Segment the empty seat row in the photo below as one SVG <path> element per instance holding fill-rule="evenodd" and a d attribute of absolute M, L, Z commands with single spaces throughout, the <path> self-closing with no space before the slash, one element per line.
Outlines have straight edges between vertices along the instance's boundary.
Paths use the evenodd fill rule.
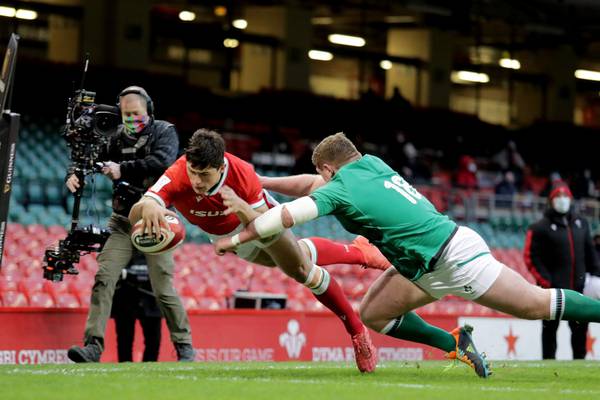
<path fill-rule="evenodd" d="M 293 310 L 316 311 L 324 309 L 310 291 L 276 269 L 262 267 L 242 260 L 231 254 L 221 257 L 215 255 L 211 245 L 187 242 L 175 251 L 174 258 L 176 263 L 174 283 L 187 309 L 223 309 L 229 306 L 227 300 L 237 289 L 277 293 L 285 293 L 288 297 L 288 307 Z M 0 306 L 16 307 L 88 307 L 94 276 L 98 268 L 95 253 L 82 257 L 78 267 L 80 274 L 75 276 L 66 276 L 63 282 L 55 283 L 42 279 L 42 258 L 45 247 L 63 237 L 67 231 L 61 227 L 46 227 L 38 224 L 26 226 L 9 223 L 5 257 L 0 275 Z M 375 270 L 365 270 L 357 265 L 328 265 L 328 270 L 339 282 L 352 305 L 356 307 L 380 272 Z M 490 315 L 491 310 L 457 298 L 451 298 L 425 306 L 417 312 L 433 314 Z M 494 255 L 502 262 L 533 281 L 525 266 L 519 249 L 494 249 Z"/>

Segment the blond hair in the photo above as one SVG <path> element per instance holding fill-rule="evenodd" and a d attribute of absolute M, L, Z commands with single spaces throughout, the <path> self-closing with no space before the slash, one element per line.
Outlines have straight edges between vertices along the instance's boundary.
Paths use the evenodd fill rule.
<path fill-rule="evenodd" d="M 352 159 L 361 156 L 361 155 L 351 141 L 347 138 L 343 132 L 340 132 L 333 135 L 331 135 L 322 140 L 315 148 L 312 155 L 312 162 L 316 167 L 320 167 L 325 163 L 331 164 L 340 167 Z"/>

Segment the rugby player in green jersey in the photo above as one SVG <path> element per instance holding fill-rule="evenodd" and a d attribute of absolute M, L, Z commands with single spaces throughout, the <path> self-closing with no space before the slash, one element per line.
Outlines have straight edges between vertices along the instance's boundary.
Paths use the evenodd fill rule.
<path fill-rule="evenodd" d="M 587 322 L 600 322 L 600 302 L 566 289 L 545 289 L 528 283 L 523 277 L 494 258 L 484 240 L 473 230 L 458 225 L 448 217 L 438 212 L 431 203 L 385 163 L 375 156 L 361 155 L 342 132 L 325 138 L 313 151 L 312 160 L 319 175 L 299 175 L 290 177 L 262 179 L 263 187 L 299 198 L 271 209 L 257 218 L 238 234 L 223 238 L 215 244 L 217 254 L 221 254 L 251 240 L 269 237 L 285 229 L 328 214 L 334 215 L 348 231 L 364 236 L 377 246 L 392 264 L 371 286 L 360 306 L 360 317 L 371 329 L 396 338 L 427 344 L 448 352 L 448 357 L 460 360 L 471 366 L 480 377 L 490 376 L 489 365 L 483 356 L 476 350 L 470 334 L 470 327 L 463 327 L 447 332 L 425 322 L 413 310 L 451 294 L 523 319 L 560 319 Z"/>

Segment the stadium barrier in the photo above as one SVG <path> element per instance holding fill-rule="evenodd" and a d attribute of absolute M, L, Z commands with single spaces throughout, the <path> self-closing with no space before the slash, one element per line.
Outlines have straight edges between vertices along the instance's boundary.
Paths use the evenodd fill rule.
<path fill-rule="evenodd" d="M 326 312 L 298 312 L 283 310 L 224 310 L 220 311 L 189 311 L 197 362 L 244 361 L 331 361 L 353 363 L 353 353 L 349 337 L 336 317 Z M 0 364 L 27 364 L 68 363 L 67 350 L 72 344 L 81 344 L 87 309 L 14 308 L 0 308 Z M 464 317 L 446 314 L 425 316 L 427 321 L 449 331 L 459 324 L 469 323 L 475 327 L 474 337 L 480 351 L 486 352 L 490 360 L 539 360 L 541 356 L 541 322 L 520 320 L 500 315 Z M 398 340 L 372 332 L 374 345 L 378 348 L 379 361 L 415 361 L 435 359 L 443 359 L 443 352 L 429 347 Z M 117 362 L 117 357 L 114 324 L 110 319 L 106 333 L 106 349 L 102 357 L 102 362 Z M 564 321 L 558 331 L 558 359 L 571 359 L 570 332 Z M 590 324 L 587 359 L 600 359 L 600 324 Z M 176 357 L 164 322 L 159 361 L 175 361 Z M 134 346 L 134 361 L 141 361 L 143 350 L 143 337 L 138 324 Z"/>
<path fill-rule="evenodd" d="M 193 311 L 189 313 L 194 345 L 197 351 L 197 361 L 344 361 L 353 364 L 353 351 L 349 337 L 336 317 L 327 312 L 297 312 L 282 310 L 226 310 L 222 311 Z M 81 344 L 87 309 L 0 308 L 0 364 L 22 364 L 67 363 L 67 349 L 74 344 Z M 378 348 L 380 360 L 387 361 L 443 359 L 443 352 L 408 342 L 401 342 L 381 334 L 373 334 L 374 343 Z M 102 362 L 117 362 L 114 322 L 110 319 L 106 332 L 105 345 L 106 349 L 102 356 Z M 175 361 L 176 357 L 169 339 L 169 333 L 163 321 L 162 341 L 159 356 L 159 361 Z M 429 321 L 445 329 L 453 329 L 457 320 L 455 316 L 428 317 Z M 134 346 L 134 360 L 140 361 L 143 351 L 143 337 L 138 324 Z"/>

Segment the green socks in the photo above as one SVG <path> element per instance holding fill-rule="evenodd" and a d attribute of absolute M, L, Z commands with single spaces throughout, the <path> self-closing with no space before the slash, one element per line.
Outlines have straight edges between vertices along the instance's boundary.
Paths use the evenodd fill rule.
<path fill-rule="evenodd" d="M 449 352 L 456 350 L 456 341 L 453 335 L 426 322 L 414 312 L 409 312 L 391 321 L 383 329 L 380 333 L 400 339 L 425 344 Z"/>
<path fill-rule="evenodd" d="M 551 312 L 550 319 L 554 320 L 559 319 L 572 321 L 589 322 L 600 322 L 600 301 L 587 297 L 576 291 L 565 289 L 551 289 Z"/>

